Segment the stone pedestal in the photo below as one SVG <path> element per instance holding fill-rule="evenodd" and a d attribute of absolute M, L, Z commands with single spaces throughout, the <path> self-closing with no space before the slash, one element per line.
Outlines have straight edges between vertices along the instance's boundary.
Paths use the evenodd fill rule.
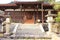
<path fill-rule="evenodd" d="M 48 24 L 49 32 L 52 32 L 52 22 L 53 24 L 54 20 L 47 20 L 49 19 L 46 20 Z"/>
<path fill-rule="evenodd" d="M 47 20 L 49 31 L 47 33 L 48 36 L 52 36 L 52 24 L 54 20 L 49 20 L 51 21 Z"/>

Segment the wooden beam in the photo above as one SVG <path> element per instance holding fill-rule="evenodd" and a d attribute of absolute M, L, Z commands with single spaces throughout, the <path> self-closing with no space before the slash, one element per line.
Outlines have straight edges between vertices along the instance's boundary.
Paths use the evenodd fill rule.
<path fill-rule="evenodd" d="M 42 25 L 44 22 L 43 15 L 44 17 L 43 12 L 43 4 L 41 4 L 42 14 Z"/>
<path fill-rule="evenodd" d="M 55 10 L 52 9 L 47 9 L 44 11 L 50 11 L 48 10 L 53 11 Z"/>
<path fill-rule="evenodd" d="M 15 9 L 15 11 L 37 11 L 37 9 Z M 5 11 L 14 11 L 14 9 L 5 9 Z M 38 11 L 44 11 L 44 9 L 38 9 Z M 45 11 L 47 11 L 46 9 Z"/>
<path fill-rule="evenodd" d="M 5 11 L 14 11 L 14 9 L 5 9 Z"/>

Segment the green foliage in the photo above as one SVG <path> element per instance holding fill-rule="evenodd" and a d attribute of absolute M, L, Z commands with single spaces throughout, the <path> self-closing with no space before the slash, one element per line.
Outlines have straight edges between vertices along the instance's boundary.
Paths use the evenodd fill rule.
<path fill-rule="evenodd" d="M 43 1 L 48 3 L 55 2 L 55 0 L 37 0 L 39 1 Z"/>
<path fill-rule="evenodd" d="M 57 17 L 55 19 L 56 22 L 60 22 L 60 12 L 58 12 Z"/>
<path fill-rule="evenodd" d="M 55 4 L 53 8 L 56 10 L 60 10 L 60 4 Z"/>
<path fill-rule="evenodd" d="M 60 10 L 59 12 L 60 8 L 60 3 L 59 2 L 55 2 L 55 4 L 53 8 L 58 11 L 57 17 L 55 19 L 56 22 L 60 22 Z"/>

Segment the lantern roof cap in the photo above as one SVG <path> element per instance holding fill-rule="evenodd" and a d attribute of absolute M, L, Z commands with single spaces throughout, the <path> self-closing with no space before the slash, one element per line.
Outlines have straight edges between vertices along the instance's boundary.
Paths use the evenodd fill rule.
<path fill-rule="evenodd" d="M 58 15 L 49 13 L 44 17 L 51 17 L 56 16 Z"/>

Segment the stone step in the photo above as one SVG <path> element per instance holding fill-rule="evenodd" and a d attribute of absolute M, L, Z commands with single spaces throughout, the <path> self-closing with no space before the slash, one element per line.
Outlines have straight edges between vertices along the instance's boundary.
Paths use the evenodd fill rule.
<path fill-rule="evenodd" d="M 46 35 L 45 31 L 44 34 L 41 30 L 40 24 L 19 24 L 19 25 L 15 34 L 15 35 L 12 36 L 21 37 L 45 37 Z M 15 29 L 14 28 L 13 24 L 11 27 L 11 30 Z M 15 26 L 16 26 L 16 25 L 15 24 Z"/>
<path fill-rule="evenodd" d="M 19 28 L 17 29 L 21 28 L 19 29 L 34 29 L 39 28 L 39 25 L 37 24 L 21 24 Z"/>
<path fill-rule="evenodd" d="M 20 25 L 17 29 L 16 36 L 19 37 L 42 37 L 46 34 L 44 33 L 42 33 L 41 28 L 40 30 L 39 24 L 24 24 Z"/>

